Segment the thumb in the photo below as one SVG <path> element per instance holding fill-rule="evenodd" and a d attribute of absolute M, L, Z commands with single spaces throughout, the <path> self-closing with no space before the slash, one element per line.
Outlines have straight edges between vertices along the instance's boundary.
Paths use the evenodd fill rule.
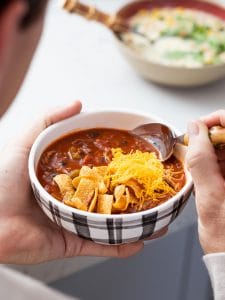
<path fill-rule="evenodd" d="M 30 127 L 24 131 L 22 135 L 18 138 L 17 143 L 22 146 L 27 148 L 28 152 L 29 151 L 34 141 L 39 134 L 46 128 L 51 125 L 55 123 L 73 116 L 79 113 L 80 113 L 82 106 L 81 102 L 77 101 L 76 101 L 71 104 L 63 108 L 59 108 L 54 110 L 51 112 L 40 118 Z"/>
<path fill-rule="evenodd" d="M 196 193 L 199 193 L 203 195 L 214 195 L 218 190 L 218 194 L 221 190 L 221 186 L 223 186 L 223 178 L 218 164 L 217 159 L 214 148 L 209 139 L 208 130 L 207 126 L 203 122 L 197 121 L 193 121 L 188 124 L 188 129 L 189 141 L 188 150 L 186 158 L 188 167 L 192 175 L 196 190 Z"/>

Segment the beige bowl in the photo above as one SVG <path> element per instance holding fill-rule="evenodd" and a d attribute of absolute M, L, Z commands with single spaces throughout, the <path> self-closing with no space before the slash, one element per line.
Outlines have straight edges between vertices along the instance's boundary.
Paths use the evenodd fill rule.
<path fill-rule="evenodd" d="M 203 85 L 225 77 L 225 64 L 205 66 L 195 68 L 185 67 L 180 67 L 168 66 L 150 61 L 146 59 L 139 53 L 126 45 L 115 35 L 116 43 L 122 54 L 138 73 L 146 79 L 150 80 L 157 83 L 170 86 L 187 87 L 191 87 Z M 187 8 L 191 8 L 206 12 L 224 19 L 225 21 L 225 9 L 217 4 L 198 0 L 166 0 L 164 1 L 156 0 L 150 1 L 138 1 L 132 2 L 122 8 L 117 14 L 117 15 L 129 20 L 135 13 L 141 9 L 153 9 L 157 7 L 171 7 L 182 6 Z"/>

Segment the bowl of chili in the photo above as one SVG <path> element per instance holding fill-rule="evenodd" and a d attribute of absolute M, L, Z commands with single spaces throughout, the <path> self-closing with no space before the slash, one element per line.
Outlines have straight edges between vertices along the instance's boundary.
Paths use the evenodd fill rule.
<path fill-rule="evenodd" d="M 139 112 L 125 111 L 100 111 L 96 112 L 86 112 L 55 124 L 43 131 L 37 138 L 32 147 L 29 158 L 29 174 L 35 197 L 44 213 L 59 226 L 64 228 L 83 238 L 91 240 L 97 243 L 108 244 L 119 244 L 128 243 L 147 238 L 170 224 L 180 214 L 188 199 L 193 187 L 192 179 L 185 165 L 185 147 L 177 147 L 172 158 L 164 164 L 159 161 L 154 148 L 147 141 L 130 133 L 132 129 L 144 123 L 157 122 L 164 122 L 157 117 Z M 173 128 L 178 135 L 177 129 Z"/>

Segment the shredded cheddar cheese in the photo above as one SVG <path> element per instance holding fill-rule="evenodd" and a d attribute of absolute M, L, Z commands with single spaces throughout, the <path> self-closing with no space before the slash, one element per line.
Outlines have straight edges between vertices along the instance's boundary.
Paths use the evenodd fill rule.
<path fill-rule="evenodd" d="M 134 179 L 140 186 L 140 190 L 138 191 L 136 196 L 141 199 L 149 197 L 153 200 L 157 199 L 159 195 L 159 191 L 162 194 L 175 194 L 173 189 L 165 180 L 165 173 L 164 166 L 157 157 L 155 153 L 136 151 L 132 153 L 127 154 L 123 154 L 121 148 L 112 149 L 113 157 L 112 161 L 108 166 L 108 173 L 110 177 L 111 181 L 111 186 L 114 187 L 120 184 L 127 184 L 130 180 Z M 170 177 L 170 173 L 169 175 L 167 171 L 167 177 Z"/>

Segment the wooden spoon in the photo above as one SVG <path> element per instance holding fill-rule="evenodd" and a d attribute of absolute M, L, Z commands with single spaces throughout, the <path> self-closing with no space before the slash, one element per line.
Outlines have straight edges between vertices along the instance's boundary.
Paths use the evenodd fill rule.
<path fill-rule="evenodd" d="M 128 21 L 120 17 L 116 14 L 108 14 L 99 10 L 94 6 L 87 5 L 82 3 L 78 0 L 63 0 L 62 3 L 62 8 L 66 10 L 67 12 L 71 13 L 75 13 L 84 17 L 89 20 L 93 20 L 98 22 L 102 24 L 115 33 L 119 35 L 119 34 L 127 32 L 131 32 L 140 36 L 141 37 L 146 39 L 151 43 L 150 39 L 144 34 L 136 30 L 135 28 L 131 27 Z"/>

